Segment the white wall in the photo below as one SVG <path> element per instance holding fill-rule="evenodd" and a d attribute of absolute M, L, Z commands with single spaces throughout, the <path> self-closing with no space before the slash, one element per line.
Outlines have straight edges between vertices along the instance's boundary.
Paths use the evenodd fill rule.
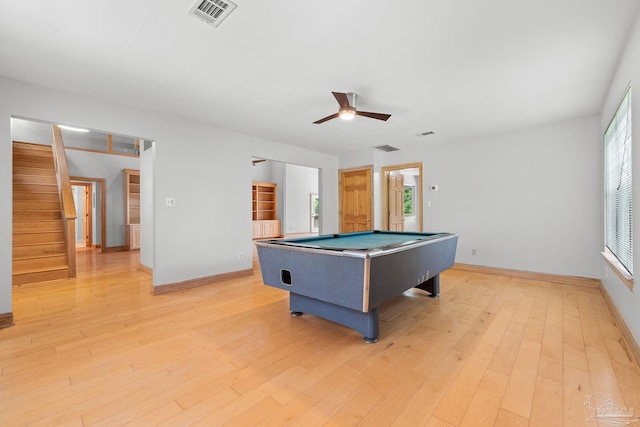
<path fill-rule="evenodd" d="M 0 314 L 12 313 L 12 205 L 13 201 L 12 186 L 12 167 L 11 119 L 12 109 L 5 101 L 7 98 L 4 96 L 0 98 Z M 0 83 L 0 88 L 2 88 L 2 83 Z"/>
<path fill-rule="evenodd" d="M 634 202 L 640 200 L 640 146 L 640 103 L 640 59 L 640 16 L 639 16 L 622 57 L 604 103 L 600 120 L 600 135 L 603 135 L 615 112 L 629 84 L 632 84 L 632 139 L 633 195 Z M 602 282 L 634 336 L 636 342 L 640 342 L 640 284 L 635 284 L 634 290 L 629 290 L 610 269 L 611 268 L 602 260 Z M 640 212 L 636 209 L 633 216 L 633 248 L 640 248 Z M 636 277 L 640 271 L 640 257 L 635 249 L 633 267 Z M 601 234 L 605 233 L 600 226 Z"/>
<path fill-rule="evenodd" d="M 251 268 L 251 255 L 238 260 L 238 253 L 252 254 L 251 197 L 251 155 L 322 169 L 321 191 L 323 196 L 322 227 L 330 233 L 337 229 L 337 157 L 321 154 L 275 142 L 227 131 L 179 118 L 160 115 L 151 111 L 144 111 L 76 95 L 0 78 L 0 168 L 0 313 L 11 312 L 11 247 L 12 165 L 10 119 L 12 115 L 112 132 L 123 135 L 137 135 L 156 142 L 153 163 L 153 251 L 154 285 L 160 285 Z M 176 199 L 176 207 L 164 207 L 164 199 L 170 196 Z M 145 224 L 141 224 L 143 236 L 147 231 Z M 143 237 L 143 245 L 149 241 Z"/>
<path fill-rule="evenodd" d="M 272 166 L 273 162 L 267 159 L 266 161 L 254 164 L 252 168 L 252 181 L 259 182 L 272 182 Z"/>
<path fill-rule="evenodd" d="M 435 184 L 439 187 L 438 192 L 425 190 L 423 199 L 424 231 L 454 232 L 460 234 L 456 262 L 535 272 L 596 278 L 600 276 L 600 261 L 602 216 L 600 163 L 601 153 L 597 116 L 592 116 L 523 130 L 459 141 L 428 144 L 417 150 L 392 152 L 385 155 L 385 166 L 422 161 L 425 189 Z M 431 201 L 431 207 L 427 209 L 425 201 Z M 477 249 L 477 255 L 472 256 L 472 249 Z"/>
<path fill-rule="evenodd" d="M 151 142 L 145 142 L 141 148 L 140 155 L 140 167 L 141 173 L 140 177 L 141 185 L 141 213 L 141 221 L 140 238 L 141 242 L 140 253 L 140 264 L 150 269 L 153 269 L 155 256 L 155 227 L 154 204 L 154 166 L 155 143 Z"/>

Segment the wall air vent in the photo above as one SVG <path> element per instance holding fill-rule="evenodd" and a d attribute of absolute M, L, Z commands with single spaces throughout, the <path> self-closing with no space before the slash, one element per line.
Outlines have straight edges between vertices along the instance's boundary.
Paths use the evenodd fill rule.
<path fill-rule="evenodd" d="M 189 14 L 215 27 L 216 27 L 235 9 L 237 5 L 227 0 L 198 0 L 192 7 L 189 12 Z"/>
<path fill-rule="evenodd" d="M 389 145 L 382 145 L 380 146 L 373 147 L 375 148 L 382 151 L 387 152 L 397 151 L 400 149 Z"/>

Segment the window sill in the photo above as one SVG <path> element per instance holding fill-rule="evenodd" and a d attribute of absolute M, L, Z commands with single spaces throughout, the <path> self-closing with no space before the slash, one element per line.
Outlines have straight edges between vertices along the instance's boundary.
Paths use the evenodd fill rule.
<path fill-rule="evenodd" d="M 633 290 L 634 283 L 634 279 L 611 252 L 606 247 L 602 254 L 605 260 L 612 270 L 625 285 L 631 290 Z"/>

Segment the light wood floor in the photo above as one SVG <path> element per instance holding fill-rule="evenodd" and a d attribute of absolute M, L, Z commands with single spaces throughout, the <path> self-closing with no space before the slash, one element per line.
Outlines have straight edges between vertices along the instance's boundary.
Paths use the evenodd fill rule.
<path fill-rule="evenodd" d="M 78 259 L 78 279 L 13 288 L 15 326 L 0 331 L 0 426 L 44 425 L 49 426 L 125 425 L 140 426 L 226 425 L 243 426 L 422 426 L 598 426 L 584 400 L 594 393 L 593 403 L 609 399 L 628 409 L 640 410 L 640 371 L 621 344 L 621 334 L 597 289 L 453 270 L 443 273 L 441 298 L 431 300 L 421 291 L 411 291 L 382 306 L 380 343 L 366 345 L 353 330 L 311 316 L 289 317 L 287 293 L 262 285 L 259 275 L 170 294 L 151 296 L 149 275 L 136 270 L 138 256 L 122 253 L 101 255 L 88 251 Z"/>

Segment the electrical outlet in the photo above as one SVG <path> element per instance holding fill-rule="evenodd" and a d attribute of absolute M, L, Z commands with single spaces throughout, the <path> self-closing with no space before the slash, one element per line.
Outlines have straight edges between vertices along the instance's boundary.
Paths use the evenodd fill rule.
<path fill-rule="evenodd" d="M 243 260 L 244 257 L 243 252 L 238 252 L 238 260 Z"/>
<path fill-rule="evenodd" d="M 477 249 L 473 248 L 471 251 L 471 255 L 474 256 L 478 255 L 477 254 Z"/>
<path fill-rule="evenodd" d="M 176 202 L 175 198 L 170 197 L 166 197 L 165 202 L 165 206 L 170 207 L 174 207 L 176 206 Z"/>

